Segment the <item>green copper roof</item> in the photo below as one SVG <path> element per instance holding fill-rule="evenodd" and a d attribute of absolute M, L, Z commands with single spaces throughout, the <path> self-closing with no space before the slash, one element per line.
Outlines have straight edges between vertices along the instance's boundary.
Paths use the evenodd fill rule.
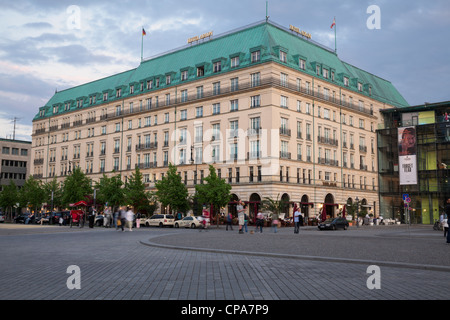
<path fill-rule="evenodd" d="M 316 65 L 334 72 L 335 80 L 330 82 L 344 87 L 343 76 L 348 77 L 350 82 L 348 89 L 357 91 L 357 81 L 365 87 L 363 93 L 369 96 L 368 87 L 371 86 L 371 97 L 382 102 L 398 107 L 410 106 L 390 82 L 355 67 L 340 60 L 334 52 L 310 40 L 304 38 L 272 22 L 262 21 L 246 27 L 226 33 L 200 43 L 186 46 L 144 61 L 137 68 L 105 78 L 65 90 L 56 93 L 33 119 L 38 120 L 54 115 L 54 107 L 58 107 L 58 114 L 78 109 L 76 101 L 83 99 L 83 105 L 79 108 L 87 108 L 92 106 L 89 102 L 89 97 L 95 95 L 96 99 L 95 106 L 103 103 L 103 93 L 108 92 L 108 102 L 125 98 L 154 90 L 177 85 L 190 81 L 197 80 L 196 68 L 203 65 L 205 70 L 204 78 L 213 75 L 213 62 L 223 60 L 221 74 L 251 65 L 251 51 L 260 50 L 261 54 L 261 63 L 271 61 L 282 63 L 279 58 L 279 51 L 282 50 L 287 53 L 288 60 L 285 64 L 292 68 L 316 77 Z M 239 68 L 230 68 L 229 59 L 235 56 L 240 56 Z M 159 77 L 160 86 L 147 90 L 146 81 L 153 81 Z M 306 70 L 299 70 L 299 57 L 306 60 Z M 188 71 L 188 79 L 181 82 L 181 71 Z M 166 85 L 165 78 L 169 73 L 173 76 L 170 84 Z M 115 97 L 117 88 L 122 88 L 122 95 L 119 99 Z M 129 86 L 134 86 L 134 93 L 130 94 Z M 70 102 L 69 111 L 63 106 Z M 144 83 L 144 88 L 141 92 L 140 83 Z"/>

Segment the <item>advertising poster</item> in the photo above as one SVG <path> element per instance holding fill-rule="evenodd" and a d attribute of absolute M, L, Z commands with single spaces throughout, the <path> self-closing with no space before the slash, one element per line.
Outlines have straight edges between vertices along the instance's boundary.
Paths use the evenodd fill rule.
<path fill-rule="evenodd" d="M 415 127 L 398 128 L 399 163 L 400 185 L 416 185 L 418 180 L 417 175 L 417 150 L 416 135 L 416 131 Z"/>

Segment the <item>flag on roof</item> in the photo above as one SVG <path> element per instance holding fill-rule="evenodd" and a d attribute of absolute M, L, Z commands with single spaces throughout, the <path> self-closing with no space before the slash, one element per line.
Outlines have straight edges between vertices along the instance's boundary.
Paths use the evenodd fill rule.
<path fill-rule="evenodd" d="M 146 32 L 144 28 L 142 28 L 142 35 L 145 36 L 146 34 Z"/>
<path fill-rule="evenodd" d="M 333 22 L 330 28 L 332 28 L 336 25 L 335 18 L 334 18 Z"/>

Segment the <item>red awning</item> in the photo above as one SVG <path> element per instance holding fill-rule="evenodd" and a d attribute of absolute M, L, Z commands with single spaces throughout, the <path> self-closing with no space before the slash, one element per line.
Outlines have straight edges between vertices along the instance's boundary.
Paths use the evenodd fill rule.
<path fill-rule="evenodd" d="M 72 204 L 70 204 L 71 207 L 82 206 L 87 206 L 87 203 L 84 201 L 79 201 L 79 202 Z"/>

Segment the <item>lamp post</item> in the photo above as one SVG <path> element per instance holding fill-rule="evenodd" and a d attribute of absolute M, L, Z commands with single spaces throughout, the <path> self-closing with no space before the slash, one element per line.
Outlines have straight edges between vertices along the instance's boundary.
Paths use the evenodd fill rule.
<path fill-rule="evenodd" d="M 356 223 L 358 229 L 359 227 L 359 199 L 357 195 L 356 198 L 355 197 L 357 207 L 356 210 Z"/>
<path fill-rule="evenodd" d="M 193 209 L 194 215 L 198 216 L 197 215 L 198 207 L 196 194 L 196 190 L 195 186 L 197 183 L 197 165 L 196 161 L 194 161 L 193 153 L 194 147 L 195 146 L 191 145 L 191 157 L 190 161 L 192 165 L 193 164 L 195 163 L 194 180 L 193 179 L 194 185 L 194 198 L 193 202 L 194 210 Z"/>

